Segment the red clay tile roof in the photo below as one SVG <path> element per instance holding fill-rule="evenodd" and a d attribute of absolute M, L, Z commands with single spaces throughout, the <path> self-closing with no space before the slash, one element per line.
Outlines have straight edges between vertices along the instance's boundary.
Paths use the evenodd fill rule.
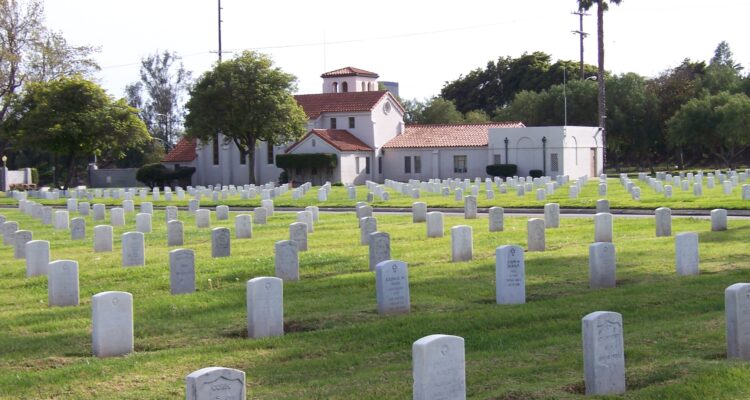
<path fill-rule="evenodd" d="M 444 147 L 481 147 L 488 146 L 488 130 L 491 128 L 508 128 L 525 127 L 521 122 L 502 122 L 500 123 L 458 124 L 407 125 L 404 132 L 392 139 L 383 146 L 385 148 L 421 148 Z"/>
<path fill-rule="evenodd" d="M 193 161 L 196 157 L 196 140 L 183 137 L 175 146 L 161 161 L 164 162 L 188 162 Z"/>
<path fill-rule="evenodd" d="M 288 148 L 285 153 L 289 153 L 301 143 L 310 136 L 314 134 L 335 148 L 340 151 L 373 151 L 373 149 L 348 131 L 339 129 L 313 129 L 301 139 Z"/>
<path fill-rule="evenodd" d="M 321 78 L 339 77 L 358 76 L 377 78 L 380 76 L 373 72 L 368 71 L 357 68 L 351 67 L 346 67 L 328 72 L 322 74 Z"/>
<path fill-rule="evenodd" d="M 390 95 L 388 91 L 368 91 L 364 92 L 328 93 L 318 94 L 298 95 L 294 96 L 297 102 L 305 111 L 309 119 L 315 119 L 325 112 L 352 112 L 369 111 L 373 109 L 383 96 Z M 403 110 L 398 102 L 394 98 L 394 103 Z"/>

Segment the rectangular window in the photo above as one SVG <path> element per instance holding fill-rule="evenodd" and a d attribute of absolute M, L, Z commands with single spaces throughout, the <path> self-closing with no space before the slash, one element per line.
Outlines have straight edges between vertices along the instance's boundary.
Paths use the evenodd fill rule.
<path fill-rule="evenodd" d="M 550 161 L 551 171 L 555 172 L 559 172 L 559 167 L 558 154 L 556 153 L 551 153 L 550 156 Z"/>
<path fill-rule="evenodd" d="M 493 164 L 502 164 L 501 155 L 499 154 L 494 154 L 493 157 Z"/>
<path fill-rule="evenodd" d="M 370 174 L 370 167 L 371 169 L 370 162 L 370 157 L 366 157 L 365 160 L 365 172 L 366 174 Z"/>
<path fill-rule="evenodd" d="M 274 149 L 273 144 L 267 142 L 267 164 L 274 164 Z"/>
<path fill-rule="evenodd" d="M 454 158 L 454 173 L 466 173 L 467 171 L 467 156 L 463 155 L 455 155 Z"/>
<path fill-rule="evenodd" d="M 421 157 L 419 156 L 414 156 L 414 173 L 416 174 L 420 174 L 421 172 Z"/>
<path fill-rule="evenodd" d="M 405 157 L 404 158 L 404 173 L 411 173 L 411 157 L 407 156 Z"/>
<path fill-rule="evenodd" d="M 337 125 L 336 118 L 330 118 L 330 129 L 337 129 Z"/>
<path fill-rule="evenodd" d="M 351 129 L 355 128 L 355 118 L 353 117 L 349 117 L 348 120 L 348 127 Z"/>
<path fill-rule="evenodd" d="M 218 133 L 215 133 L 212 142 L 213 161 L 213 165 L 219 165 L 219 137 Z"/>
<path fill-rule="evenodd" d="M 240 160 L 240 164 L 242 165 L 246 165 L 247 157 L 247 155 L 243 149 L 238 147 Z"/>
<path fill-rule="evenodd" d="M 382 174 L 382 157 L 378 157 L 378 174 Z"/>

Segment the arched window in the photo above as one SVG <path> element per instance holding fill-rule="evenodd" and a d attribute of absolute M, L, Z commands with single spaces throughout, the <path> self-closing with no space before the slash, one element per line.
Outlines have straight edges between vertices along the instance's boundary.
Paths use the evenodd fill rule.
<path fill-rule="evenodd" d="M 373 91 L 374 87 L 373 89 L 373 84 L 372 82 L 368 82 L 368 91 Z"/>
<path fill-rule="evenodd" d="M 332 87 L 332 89 L 333 93 L 337 93 L 338 91 L 338 84 L 337 82 L 333 82 Z"/>
<path fill-rule="evenodd" d="M 366 83 L 365 82 L 361 82 L 361 91 L 367 91 L 366 87 Z"/>
<path fill-rule="evenodd" d="M 342 82 L 341 88 L 343 89 L 341 90 L 343 93 L 348 92 L 348 83 L 346 82 Z"/>

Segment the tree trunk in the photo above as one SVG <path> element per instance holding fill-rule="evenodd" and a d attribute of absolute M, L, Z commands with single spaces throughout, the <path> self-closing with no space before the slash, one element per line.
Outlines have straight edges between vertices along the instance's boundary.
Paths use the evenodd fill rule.
<path fill-rule="evenodd" d="M 597 0 L 597 11 L 598 57 L 598 71 L 597 75 L 598 87 L 598 110 L 599 128 L 601 129 L 603 150 L 603 158 L 602 167 L 606 168 L 607 155 L 606 136 L 606 108 L 604 68 L 604 34 L 603 23 L 604 7 L 603 0 Z"/>
<path fill-rule="evenodd" d="M 249 184 L 256 184 L 255 173 L 255 155 L 256 141 L 257 140 L 253 139 L 248 141 L 248 145 L 247 154 L 248 158 L 247 162 L 248 170 Z"/>
<path fill-rule="evenodd" d="M 67 174 L 63 190 L 68 190 L 73 178 L 75 174 L 76 164 L 76 159 L 74 154 L 70 154 L 69 157 L 67 168 Z"/>

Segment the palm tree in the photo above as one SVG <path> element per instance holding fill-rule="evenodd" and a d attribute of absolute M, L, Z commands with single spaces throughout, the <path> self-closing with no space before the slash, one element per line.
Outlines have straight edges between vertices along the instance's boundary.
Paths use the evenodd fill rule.
<path fill-rule="evenodd" d="M 608 3 L 618 5 L 624 0 L 609 0 L 608 2 L 604 0 L 577 0 L 579 9 L 583 11 L 588 10 L 595 4 L 597 5 L 597 26 L 598 48 L 598 71 L 597 75 L 598 89 L 598 117 L 599 127 L 602 133 L 603 157 L 603 169 L 606 164 L 606 136 L 605 132 L 606 112 L 605 85 L 604 72 L 605 74 L 604 63 L 604 41 L 603 18 L 604 13 L 608 8 Z"/>

